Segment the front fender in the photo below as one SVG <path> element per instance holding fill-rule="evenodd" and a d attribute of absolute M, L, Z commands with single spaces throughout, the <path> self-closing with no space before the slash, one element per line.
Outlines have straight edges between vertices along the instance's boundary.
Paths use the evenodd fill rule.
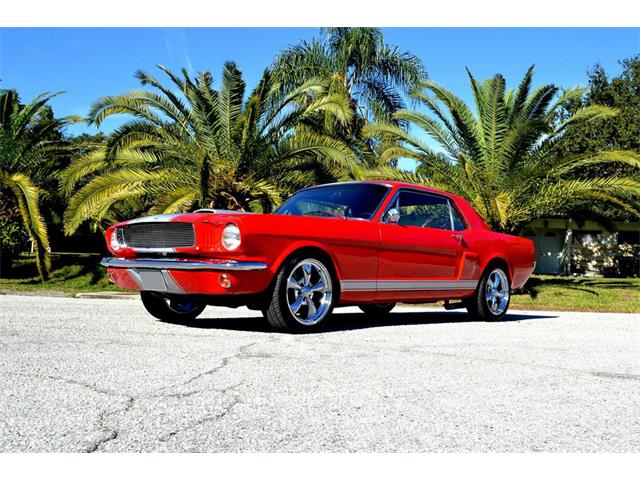
<path fill-rule="evenodd" d="M 316 241 L 302 240 L 297 241 L 293 241 L 286 246 L 269 264 L 268 268 L 274 276 L 275 276 L 285 260 L 297 251 L 310 248 L 320 250 L 331 259 L 337 276 L 340 281 L 342 279 L 340 263 L 335 255 L 325 244 Z"/>

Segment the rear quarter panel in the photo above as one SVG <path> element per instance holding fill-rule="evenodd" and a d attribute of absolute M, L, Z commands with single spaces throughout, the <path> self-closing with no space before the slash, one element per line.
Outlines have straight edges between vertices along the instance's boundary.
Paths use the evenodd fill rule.
<path fill-rule="evenodd" d="M 511 270 L 510 274 L 511 276 L 512 288 L 517 289 L 522 288 L 533 271 L 535 267 L 535 261 L 536 257 L 534 244 L 532 240 L 509 235 L 503 235 L 507 246 L 508 256 L 508 262 Z"/>
<path fill-rule="evenodd" d="M 458 210 L 463 216 L 469 228 L 463 233 L 466 244 L 467 262 L 463 265 L 461 278 L 470 278 L 479 279 L 491 261 L 498 259 L 504 260 L 509 266 L 509 274 L 513 289 L 521 288 L 535 268 L 535 251 L 534 244 L 531 240 L 516 236 L 492 232 L 480 216 L 465 199 L 451 195 Z"/>
<path fill-rule="evenodd" d="M 478 269 L 474 276 L 478 280 L 491 261 L 499 259 L 506 262 L 509 268 L 509 275 L 512 284 L 512 288 L 517 289 L 522 287 L 534 269 L 535 254 L 533 242 L 530 240 L 514 236 L 487 231 L 481 232 L 471 231 L 465 235 L 465 240 L 468 244 L 469 249 L 478 253 Z"/>

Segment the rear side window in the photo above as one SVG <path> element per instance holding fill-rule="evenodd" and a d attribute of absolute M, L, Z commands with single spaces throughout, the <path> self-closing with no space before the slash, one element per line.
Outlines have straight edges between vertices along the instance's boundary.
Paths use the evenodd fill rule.
<path fill-rule="evenodd" d="M 453 226 L 453 230 L 458 231 L 460 231 L 465 230 L 466 226 L 465 224 L 462 220 L 456 208 L 451 203 L 451 211 Z"/>

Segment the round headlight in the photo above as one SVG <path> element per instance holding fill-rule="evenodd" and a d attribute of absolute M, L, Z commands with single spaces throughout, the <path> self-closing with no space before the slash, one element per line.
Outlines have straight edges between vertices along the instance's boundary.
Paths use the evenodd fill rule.
<path fill-rule="evenodd" d="M 112 249 L 112 250 L 116 251 L 120 249 L 122 247 L 121 246 L 118 239 L 118 235 L 117 228 L 114 228 L 111 232 L 110 241 L 110 245 Z"/>
<path fill-rule="evenodd" d="M 230 223 L 225 226 L 222 233 L 222 244 L 226 250 L 234 250 L 238 248 L 241 244 L 241 240 L 240 231 L 237 225 Z"/>

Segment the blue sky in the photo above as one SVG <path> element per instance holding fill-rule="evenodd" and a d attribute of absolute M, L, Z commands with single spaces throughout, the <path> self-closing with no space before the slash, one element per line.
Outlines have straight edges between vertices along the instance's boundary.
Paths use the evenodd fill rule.
<path fill-rule="evenodd" d="M 302 39 L 309 39 L 317 34 L 317 29 L 299 28 L 121 28 L 1 28 L 0 33 L 0 88 L 16 88 L 25 101 L 44 91 L 67 91 L 52 102 L 56 115 L 85 115 L 93 101 L 102 95 L 115 94 L 140 87 L 133 75 L 138 68 L 153 71 L 156 64 L 162 64 L 174 69 L 184 67 L 193 72 L 210 69 L 216 79 L 224 60 L 235 60 L 243 71 L 250 90 L 278 51 Z M 516 85 L 530 64 L 536 64 L 535 84 L 554 83 L 563 87 L 586 84 L 586 71 L 598 61 L 612 74 L 620 72 L 618 60 L 640 52 L 640 29 L 592 28 L 384 28 L 385 40 L 413 53 L 422 59 L 431 78 L 446 86 L 466 99 L 470 99 L 464 67 L 469 67 L 477 78 L 483 79 L 500 71 L 510 86 Z M 83 125 L 70 127 L 69 133 L 97 130 Z M 108 132 L 118 122 L 108 121 L 101 128 Z"/>

